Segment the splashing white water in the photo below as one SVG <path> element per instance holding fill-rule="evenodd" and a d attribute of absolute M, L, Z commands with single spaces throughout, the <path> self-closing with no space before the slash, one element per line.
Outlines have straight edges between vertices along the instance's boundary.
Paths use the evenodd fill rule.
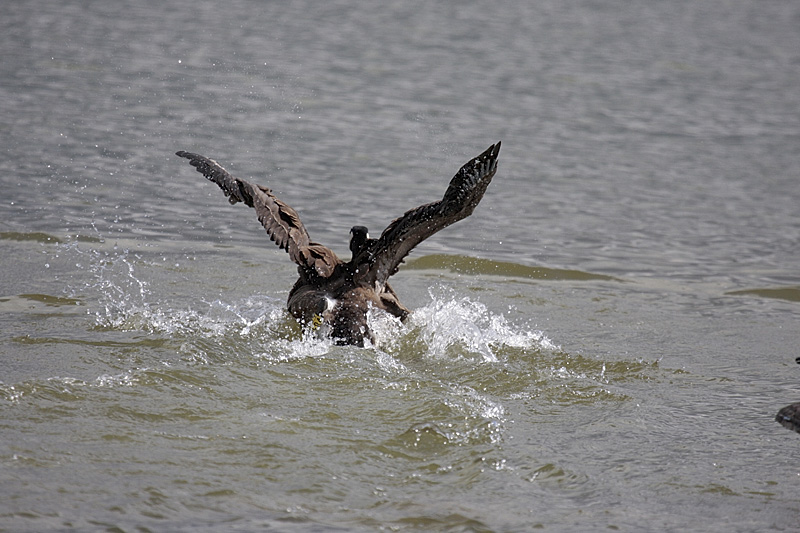
<path fill-rule="evenodd" d="M 464 347 L 467 351 L 480 354 L 486 362 L 494 362 L 498 360 L 494 350 L 501 346 L 520 348 L 540 348 L 549 350 L 558 349 L 541 331 L 520 330 L 501 315 L 491 313 L 483 303 L 474 301 L 467 297 L 457 297 L 453 291 L 438 290 L 436 295 L 433 290 L 429 290 L 431 303 L 413 312 L 410 321 L 411 328 L 419 328 L 419 334 L 426 344 L 431 355 L 444 356 L 451 347 L 459 345 Z"/>
<path fill-rule="evenodd" d="M 88 266 L 96 281 L 88 287 L 99 291 L 99 306 L 92 311 L 97 325 L 104 328 L 203 338 L 226 337 L 233 342 L 237 337 L 255 340 L 265 351 L 257 355 L 279 360 L 321 356 L 330 351 L 333 343 L 321 333 L 324 329 L 316 331 L 305 330 L 298 338 L 298 331 L 285 310 L 282 300 L 264 295 L 255 295 L 228 302 L 220 300 L 195 302 L 182 307 L 169 302 L 156 301 L 150 285 L 136 269 L 141 266 L 148 267 L 154 266 L 127 250 L 101 251 L 96 250 L 82 251 L 76 247 L 74 251 L 89 257 Z M 498 362 L 498 349 L 509 348 L 557 350 L 556 346 L 541 332 L 511 322 L 503 315 L 492 312 L 482 303 L 460 295 L 450 289 L 437 288 L 429 290 L 430 303 L 414 311 L 405 323 L 381 310 L 370 309 L 367 319 L 375 341 L 367 345 L 380 353 L 385 351 L 396 355 L 410 345 L 421 348 L 427 357 L 458 357 L 467 354 L 477 355 L 485 362 Z"/>
<path fill-rule="evenodd" d="M 140 331 L 170 335 L 213 337 L 236 335 L 243 337 L 260 334 L 282 323 L 286 317 L 282 304 L 278 299 L 266 296 L 254 295 L 233 302 L 201 300 L 183 307 L 176 307 L 174 302 L 159 301 L 156 296 L 161 291 L 150 289 L 154 282 L 147 279 L 141 272 L 163 271 L 163 266 L 157 261 L 147 261 L 139 254 L 114 246 L 113 250 L 83 249 L 76 243 L 70 243 L 64 247 L 81 258 L 76 266 L 89 272 L 94 280 L 87 283 L 80 291 L 90 290 L 97 293 L 96 305 L 90 306 L 89 312 L 98 327 L 127 331 Z"/>

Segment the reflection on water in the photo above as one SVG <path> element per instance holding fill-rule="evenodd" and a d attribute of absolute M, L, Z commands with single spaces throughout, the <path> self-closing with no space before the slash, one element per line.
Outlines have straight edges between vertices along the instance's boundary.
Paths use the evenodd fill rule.
<path fill-rule="evenodd" d="M 773 298 L 796 302 L 800 302 L 800 286 L 787 286 L 789 287 L 766 288 L 744 289 L 743 290 L 731 291 L 725 294 L 734 295 L 749 295 L 767 298 Z"/>
<path fill-rule="evenodd" d="M 493 275 L 526 279 L 557 280 L 571 280 L 575 281 L 588 280 L 612 280 L 621 281 L 611 276 L 601 275 L 573 270 L 558 269 L 541 267 L 535 267 L 503 261 L 495 261 L 487 259 L 454 255 L 433 254 L 411 260 L 405 268 L 421 270 L 432 269 L 446 269 L 455 273 Z"/>
<path fill-rule="evenodd" d="M 30 241 L 53 244 L 62 242 L 58 237 L 41 232 L 0 232 L 0 240 L 26 241 Z"/>

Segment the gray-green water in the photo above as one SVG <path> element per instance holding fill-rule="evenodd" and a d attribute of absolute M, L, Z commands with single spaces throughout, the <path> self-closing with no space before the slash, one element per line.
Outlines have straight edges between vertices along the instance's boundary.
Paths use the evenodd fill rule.
<path fill-rule="evenodd" d="M 800 200 L 800 6 L 795 2 L 515 2 L 366 4 L 353 2 L 74 2 L 61 5 L 36 0 L 7 7 L 0 65 L 0 412 L 0 530 L 289 530 L 583 531 L 600 529 L 737 531 L 792 530 L 800 517 L 799 437 L 773 421 L 779 407 L 799 400 Z M 180 149 L 204 153 L 235 173 L 271 187 L 300 213 L 313 238 L 346 255 L 349 226 L 366 224 L 375 234 L 404 210 L 438 198 L 459 166 L 497 140 L 504 142 L 497 176 L 475 214 L 420 246 L 392 283 L 414 314 L 406 326 L 375 316 L 380 342 L 371 348 L 336 347 L 300 330 L 283 308 L 296 268 L 267 238 L 250 209 L 228 205 L 220 191 L 173 154 Z"/>

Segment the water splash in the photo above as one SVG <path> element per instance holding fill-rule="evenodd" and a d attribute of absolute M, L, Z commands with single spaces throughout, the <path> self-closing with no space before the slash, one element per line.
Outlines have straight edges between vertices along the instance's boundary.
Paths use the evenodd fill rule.
<path fill-rule="evenodd" d="M 142 272 L 149 274 L 163 270 L 163 265 L 145 259 L 139 254 L 115 247 L 111 250 L 90 249 L 86 251 L 70 244 L 77 253 L 85 258 L 81 262 L 95 279 L 86 286 L 98 293 L 98 304 L 89 307 L 97 328 L 127 331 L 140 331 L 190 339 L 224 338 L 228 347 L 249 349 L 251 354 L 259 358 L 279 361 L 321 356 L 331 351 L 333 345 L 323 332 L 304 330 L 287 315 L 282 299 L 263 295 L 255 295 L 231 301 L 218 300 L 194 302 L 178 305 L 173 301 L 159 301 L 151 284 L 160 282 L 146 279 Z M 457 294 L 453 289 L 435 288 L 429 290 L 430 303 L 414 311 L 405 323 L 380 310 L 371 309 L 368 314 L 368 323 L 375 342 L 367 345 L 378 353 L 389 353 L 395 358 L 409 351 L 433 358 L 475 358 L 488 363 L 497 363 L 505 350 L 509 348 L 524 350 L 555 350 L 559 349 L 540 331 L 511 322 L 503 315 L 490 311 L 485 304 Z M 393 365 L 385 359 L 382 364 L 389 370 Z M 248 341 L 249 347 L 240 346 L 241 339 Z M 197 346 L 198 356 L 202 356 L 203 346 Z"/>
<path fill-rule="evenodd" d="M 141 260 L 141 256 L 126 249 L 119 250 L 115 244 L 112 251 L 93 248 L 86 250 L 80 247 L 76 241 L 65 245 L 66 249 L 82 258 L 75 266 L 81 269 L 86 269 L 93 279 L 82 289 L 97 291 L 100 309 L 93 311 L 97 325 L 101 327 L 124 329 L 126 322 L 138 313 L 149 314 L 148 298 L 151 294 L 148 282 L 136 275 L 135 262 Z"/>
<path fill-rule="evenodd" d="M 270 351 L 259 353 L 258 357 L 274 362 L 281 362 L 309 358 L 314 358 L 323 356 L 330 352 L 334 344 L 332 340 L 318 331 L 313 330 L 309 328 L 303 328 L 300 338 L 280 338 L 274 339 L 269 345 Z"/>
<path fill-rule="evenodd" d="M 139 254 L 115 247 L 112 251 L 94 249 L 84 250 L 73 243 L 68 247 L 84 259 L 75 266 L 86 269 L 94 279 L 86 284 L 84 289 L 97 292 L 97 304 L 88 311 L 98 328 L 126 331 L 141 331 L 171 335 L 213 337 L 231 335 L 248 337 L 281 322 L 285 315 L 277 298 L 255 295 L 232 302 L 202 300 L 183 308 L 177 308 L 171 303 L 159 301 L 155 296 L 150 283 L 137 269 L 159 266 L 148 262 Z"/>
<path fill-rule="evenodd" d="M 479 354 L 485 362 L 498 362 L 496 351 L 498 347 L 506 347 L 554 350 L 558 348 L 542 332 L 523 329 L 509 322 L 504 316 L 490 312 L 483 303 L 471 300 L 468 296 L 457 297 L 452 290 L 432 289 L 428 291 L 432 301 L 429 304 L 413 312 L 410 319 L 410 326 L 417 331 L 427 348 L 429 355 L 437 357 L 446 356 L 459 347 L 469 353 Z"/>

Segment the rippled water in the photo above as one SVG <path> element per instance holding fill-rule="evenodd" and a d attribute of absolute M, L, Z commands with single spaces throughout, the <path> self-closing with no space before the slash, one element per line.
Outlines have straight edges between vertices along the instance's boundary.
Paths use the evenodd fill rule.
<path fill-rule="evenodd" d="M 515 2 L 366 5 L 348 2 L 190 2 L 75 2 L 60 6 L 36 0 L 8 8 L 0 75 L 1 145 L 0 214 L 0 530 L 383 530 L 518 531 L 531 530 L 792 530 L 800 514 L 800 474 L 794 454 L 799 437 L 773 421 L 779 407 L 800 400 L 798 364 L 800 265 L 800 92 L 800 8 L 794 2 Z M 284 309 L 296 268 L 267 239 L 251 211 L 228 205 L 219 190 L 173 154 L 179 148 L 207 154 L 236 174 L 270 186 L 299 211 L 313 238 L 345 254 L 350 225 L 365 224 L 375 233 L 408 208 L 436 199 L 459 166 L 497 140 L 504 142 L 497 176 L 475 214 L 421 245 L 391 283 L 414 314 L 405 325 L 379 314 L 370 317 L 378 339 L 368 348 L 338 347 L 297 325 Z"/>

